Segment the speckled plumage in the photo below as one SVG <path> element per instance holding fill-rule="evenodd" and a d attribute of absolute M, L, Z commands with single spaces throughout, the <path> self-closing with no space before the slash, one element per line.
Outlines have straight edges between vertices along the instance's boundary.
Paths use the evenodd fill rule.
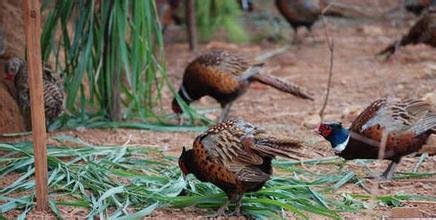
<path fill-rule="evenodd" d="M 346 159 L 376 159 L 382 154 L 384 159 L 389 159 L 393 162 L 384 173 L 384 177 L 391 177 L 396 164 L 400 161 L 403 156 L 419 151 L 426 142 L 430 134 L 436 133 L 436 113 L 431 111 L 431 105 L 423 101 L 414 99 L 400 100 L 389 98 L 383 98 L 373 102 L 356 118 L 349 129 L 350 138 L 345 149 L 337 154 Z M 329 124 L 322 124 L 320 127 L 320 132 L 328 141 L 334 132 L 329 131 Z M 386 136 L 386 142 L 385 151 L 380 154 L 380 143 L 385 132 Z"/>
<path fill-rule="evenodd" d="M 5 72 L 14 72 L 14 82 L 16 89 L 16 96 L 17 102 L 27 123 L 27 128 L 30 129 L 31 128 L 30 119 L 30 104 L 28 80 L 28 74 L 26 62 L 20 58 L 11 58 L 5 65 Z M 46 123 L 50 123 L 52 121 L 62 112 L 64 96 L 62 86 L 60 86 L 56 79 L 53 75 L 53 71 L 49 65 L 43 64 L 44 97 L 45 111 Z"/>
<path fill-rule="evenodd" d="M 192 173 L 200 180 L 213 183 L 225 192 L 228 196 L 230 201 L 236 202 L 236 212 L 239 212 L 240 202 L 244 193 L 260 190 L 272 173 L 271 160 L 276 156 L 281 156 L 293 159 L 297 159 L 304 155 L 298 149 L 306 145 L 302 141 L 290 138 L 279 138 L 268 135 L 265 131 L 258 128 L 242 120 L 232 120 L 217 124 L 198 136 L 193 143 L 193 148 L 187 151 L 183 150 L 182 154 L 179 159 L 179 165 L 185 175 Z M 228 203 L 226 203 L 219 211 L 222 215 Z"/>
<path fill-rule="evenodd" d="M 253 63 L 243 57 L 235 55 L 231 53 L 223 51 L 212 51 L 198 57 L 189 64 L 186 68 L 183 77 L 183 81 L 178 93 L 183 100 L 188 104 L 205 96 L 210 96 L 219 102 L 224 109 L 220 121 L 225 120 L 232 102 L 245 92 L 251 82 L 256 81 L 273 87 L 280 90 L 305 99 L 312 99 L 309 95 L 296 86 L 269 75 L 260 73 L 264 63 Z M 173 101 L 173 111 L 177 113 L 181 113 L 180 106 L 175 98 Z"/>
<path fill-rule="evenodd" d="M 402 46 L 406 46 L 412 44 L 418 44 L 422 43 L 436 48 L 436 8 L 430 8 L 430 10 L 414 24 L 407 34 L 403 36 L 400 40 L 393 43 L 378 53 L 378 55 L 385 55 L 388 57 L 395 53 L 398 48 Z"/>

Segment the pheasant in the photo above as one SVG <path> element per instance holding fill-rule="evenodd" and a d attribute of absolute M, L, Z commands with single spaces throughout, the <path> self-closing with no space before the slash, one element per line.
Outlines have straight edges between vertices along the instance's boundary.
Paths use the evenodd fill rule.
<path fill-rule="evenodd" d="M 402 37 L 400 41 L 396 41 L 378 53 L 377 55 L 386 55 L 386 58 L 388 58 L 396 52 L 397 48 L 401 46 L 405 46 L 411 44 L 416 44 L 423 43 L 431 46 L 436 48 L 436 8 L 431 7 L 427 14 L 426 14 L 414 24 L 407 34 Z"/>
<path fill-rule="evenodd" d="M 406 100 L 396 100 L 392 98 L 383 98 L 375 101 L 364 110 L 354 121 L 349 129 L 343 128 L 341 124 L 337 122 L 330 122 L 321 124 L 318 131 L 325 139 L 329 141 L 337 154 L 347 160 L 356 159 L 376 159 L 380 158 L 391 160 L 390 164 L 381 177 L 391 179 L 397 165 L 403 156 L 416 152 L 421 149 L 426 142 L 429 136 L 436 133 L 436 113 L 431 111 L 431 105 L 423 101 L 410 99 Z M 380 150 L 380 142 L 386 140 L 385 151 Z M 386 139 L 382 138 L 384 135 Z"/>
<path fill-rule="evenodd" d="M 426 9 L 431 6 L 436 6 L 436 0 L 405 0 L 404 5 L 406 10 L 416 15 L 421 15 L 422 12 Z"/>
<path fill-rule="evenodd" d="M 28 75 L 26 62 L 20 58 L 11 58 L 5 64 L 4 68 L 6 75 L 6 79 L 13 80 L 16 88 L 16 96 L 17 102 L 21 110 L 23 115 L 28 123 L 26 128 L 30 129 L 30 103 L 28 81 Z M 62 108 L 64 96 L 62 87 L 58 84 L 57 80 L 52 73 L 53 71 L 49 65 L 45 64 L 43 66 L 44 98 L 46 123 L 47 125 L 51 122 L 62 112 Z"/>
<path fill-rule="evenodd" d="M 339 3 L 329 0 L 276 0 L 275 3 L 278 10 L 291 26 L 294 31 L 294 35 L 293 39 L 294 43 L 300 42 L 298 35 L 298 28 L 303 26 L 307 28 L 308 31 L 310 31 L 314 23 L 319 19 L 322 12 L 327 8 L 323 15 L 329 16 L 340 17 L 367 17 L 368 15 L 364 13 L 364 12 L 353 6 Z"/>
<path fill-rule="evenodd" d="M 300 150 L 306 146 L 302 141 L 290 138 L 280 138 L 274 137 L 268 134 L 263 130 L 249 123 L 242 120 L 230 120 L 215 125 L 211 127 L 205 132 L 199 135 L 194 141 L 192 149 L 186 150 L 184 146 L 178 162 L 180 168 L 184 176 L 192 173 L 195 177 L 201 181 L 212 183 L 224 191 L 227 195 L 228 199 L 218 211 L 217 215 L 224 215 L 230 202 L 236 202 L 235 214 L 240 216 L 241 200 L 245 192 L 255 192 L 262 188 L 266 181 L 268 181 L 272 173 L 271 160 L 278 156 L 297 160 L 305 156 Z"/>
<path fill-rule="evenodd" d="M 177 13 L 177 11 L 182 1 L 178 0 L 159 0 L 155 3 L 157 4 L 158 13 L 160 17 L 160 21 L 162 25 L 162 33 L 165 33 L 169 26 L 173 24 L 180 25 L 183 23 L 182 19 Z"/>
<path fill-rule="evenodd" d="M 253 2 L 251 1 L 253 0 L 238 0 L 238 2 L 240 6 L 243 11 L 250 12 L 254 11 L 255 7 Z"/>
<path fill-rule="evenodd" d="M 318 20 L 321 13 L 321 9 L 319 4 L 319 0 L 276 0 L 275 3 L 279 11 L 291 26 L 294 30 L 294 35 L 293 40 L 295 44 L 300 41 L 298 37 L 298 28 L 302 26 L 306 27 L 310 31 L 313 24 Z"/>
<path fill-rule="evenodd" d="M 211 96 L 220 103 L 223 110 L 219 121 L 225 120 L 228 116 L 233 101 L 243 94 L 247 89 L 251 82 L 256 81 L 273 87 L 277 89 L 305 99 L 314 100 L 311 96 L 298 87 L 292 84 L 283 81 L 270 75 L 259 73 L 264 63 L 251 63 L 243 57 L 237 56 L 228 52 L 220 51 L 213 51 L 200 56 L 190 63 L 185 70 L 182 84 L 179 89 L 178 94 L 182 100 L 188 104 L 205 96 Z M 183 112 L 176 98 L 172 100 L 172 110 L 178 114 Z"/>

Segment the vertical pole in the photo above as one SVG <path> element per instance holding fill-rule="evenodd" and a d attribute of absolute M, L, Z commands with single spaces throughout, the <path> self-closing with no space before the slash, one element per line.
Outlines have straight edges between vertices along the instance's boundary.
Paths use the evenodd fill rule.
<path fill-rule="evenodd" d="M 190 49 L 194 52 L 197 48 L 197 33 L 196 24 L 195 7 L 194 0 L 185 0 L 185 7 L 187 26 L 187 31 Z"/>
<path fill-rule="evenodd" d="M 41 31 L 40 0 L 23 0 L 23 7 L 26 45 L 27 55 L 28 81 L 30 89 L 31 112 L 32 130 L 33 145 L 34 147 L 36 200 L 37 204 L 36 209 L 42 211 L 48 209 L 48 197 L 47 174 L 47 158 L 46 139 L 45 116 L 44 110 L 43 85 L 40 39 Z"/>

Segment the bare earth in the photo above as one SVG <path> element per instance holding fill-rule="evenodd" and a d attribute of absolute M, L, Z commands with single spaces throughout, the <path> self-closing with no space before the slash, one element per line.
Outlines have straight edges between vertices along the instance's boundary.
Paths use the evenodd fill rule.
<path fill-rule="evenodd" d="M 337 19 L 329 21 L 330 33 L 335 42 L 335 50 L 333 80 L 330 99 L 326 112 L 326 118 L 343 121 L 347 126 L 357 114 L 372 101 L 382 96 L 393 95 L 400 97 L 423 97 L 436 106 L 436 50 L 423 45 L 411 46 L 402 49 L 388 61 L 379 60 L 373 55 L 409 29 L 407 24 L 398 28 L 387 22 L 373 21 L 346 22 Z M 312 34 L 304 39 L 301 45 L 293 46 L 285 52 L 268 60 L 265 71 L 303 86 L 312 92 L 315 98 L 313 102 L 302 100 L 288 95 L 284 95 L 274 89 L 258 84 L 253 84 L 248 92 L 236 102 L 231 115 L 236 118 L 241 118 L 263 127 L 276 134 L 297 136 L 312 142 L 325 143 L 311 131 L 318 122 L 318 112 L 322 105 L 328 75 L 329 55 L 321 22 L 317 22 Z M 166 154 L 178 155 L 182 146 L 190 146 L 196 133 L 173 133 L 123 129 L 111 130 L 88 129 L 84 131 L 66 131 L 56 132 L 50 135 L 63 134 L 77 136 L 82 139 L 95 144 L 121 144 L 130 139 L 130 143 L 162 148 Z M 199 51 L 194 54 L 190 52 L 185 44 L 172 43 L 165 46 L 170 77 L 177 86 L 180 82 L 184 67 L 198 54 L 211 49 L 226 49 L 253 57 L 284 46 L 265 42 L 243 46 L 217 42 L 213 42 L 205 45 L 201 45 Z M 395 194 L 400 193 L 436 196 L 435 186 L 436 176 L 420 179 L 406 179 L 389 182 L 374 182 L 368 186 L 377 194 Z M 359 214 L 344 214 L 344 217 L 396 217 L 406 213 L 406 217 L 436 217 L 436 204 L 413 202 L 404 205 L 413 209 L 383 207 L 375 204 L 375 208 Z M 196 218 L 206 215 L 207 211 L 195 208 L 180 209 L 162 209 L 155 212 L 152 217 Z M 207 114 L 209 118 L 216 118 L 220 112 L 219 105 L 210 99 L 204 99 L 195 104 L 196 108 L 214 107 L 212 112 Z M 419 159 L 410 157 L 403 160 L 398 167 L 397 171 L 410 172 Z M 419 172 L 435 172 L 436 156 L 431 156 L 425 160 Z M 363 167 L 355 162 L 351 161 L 345 166 L 363 177 L 369 175 Z M 365 194 L 367 193 L 354 184 L 349 184 L 341 188 L 339 192 L 349 192 Z M 370 164 L 369 167 L 381 172 L 387 167 L 387 161 L 377 161 Z M 336 167 L 321 165 L 309 168 L 316 172 L 323 172 Z M 1 187 L 11 183 L 16 177 L 12 176 L 0 180 Z M 172 96 L 166 94 L 164 98 L 168 112 Z M 436 140 L 427 147 L 434 152 L 436 147 Z M 8 217 L 16 216 L 20 212 L 9 212 Z M 77 213 L 81 217 L 87 214 Z M 34 218 L 39 213 L 33 213 Z"/>

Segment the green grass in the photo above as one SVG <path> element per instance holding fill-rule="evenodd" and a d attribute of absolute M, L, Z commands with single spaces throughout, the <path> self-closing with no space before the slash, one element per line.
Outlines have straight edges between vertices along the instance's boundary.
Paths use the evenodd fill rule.
<path fill-rule="evenodd" d="M 97 146 L 69 136 L 59 136 L 53 138 L 56 142 L 72 144 L 76 147 L 58 146 L 48 146 L 50 206 L 54 214 L 61 218 L 60 206 L 86 209 L 88 218 L 100 218 L 104 219 L 141 217 L 151 214 L 157 208 L 179 208 L 194 206 L 207 210 L 208 215 L 212 216 L 217 208 L 221 206 L 226 198 L 225 194 L 212 184 L 200 182 L 190 174 L 185 182 L 176 164 L 176 158 L 165 156 L 159 151 L 153 148 L 124 145 L 120 146 Z M 243 199 L 243 214 L 258 218 L 285 218 L 290 214 L 298 218 L 309 219 L 313 214 L 339 220 L 342 212 L 358 212 L 368 207 L 366 201 L 373 198 L 369 195 L 337 194 L 336 190 L 341 188 L 345 184 L 359 181 L 352 171 L 336 170 L 329 173 L 312 173 L 299 166 L 300 163 L 278 160 L 273 164 L 280 171 L 267 182 L 264 188 L 254 193 L 247 193 Z M 0 190 L 0 213 L 6 213 L 17 208 L 22 211 L 20 218 L 24 219 L 26 215 L 34 206 L 34 184 L 33 149 L 30 141 L 12 144 L 2 143 L 0 149 L 4 154 L 0 159 L 0 179 L 11 174 L 19 175 L 16 181 Z M 404 200 L 433 200 L 436 198 L 411 195 L 379 195 L 374 198 L 389 205 L 397 206 Z M 344 162 L 333 157 L 320 160 L 311 160 L 301 162 L 311 166 L 320 166 L 324 164 L 340 164 Z"/>
<path fill-rule="evenodd" d="M 108 119 L 114 120 L 116 114 L 117 96 L 120 100 L 121 110 L 120 116 L 123 121 L 139 121 L 149 124 L 160 124 L 166 126 L 171 123 L 162 109 L 161 95 L 163 90 L 174 93 L 175 90 L 168 79 L 164 56 L 161 28 L 157 14 L 155 1 L 110 0 L 106 1 L 86 0 L 68 0 L 56 2 L 44 0 L 42 11 L 47 11 L 47 16 L 44 22 L 41 43 L 43 60 L 55 60 L 55 67 L 64 79 L 64 88 L 66 95 L 65 106 L 66 114 L 56 122 L 54 128 L 75 124 L 77 125 L 86 123 L 90 120 L 104 122 Z M 193 123 L 194 118 L 200 118 L 196 112 L 185 105 L 181 106 L 190 118 L 189 122 Z M 99 123 L 103 127 L 107 127 L 106 123 Z"/>

